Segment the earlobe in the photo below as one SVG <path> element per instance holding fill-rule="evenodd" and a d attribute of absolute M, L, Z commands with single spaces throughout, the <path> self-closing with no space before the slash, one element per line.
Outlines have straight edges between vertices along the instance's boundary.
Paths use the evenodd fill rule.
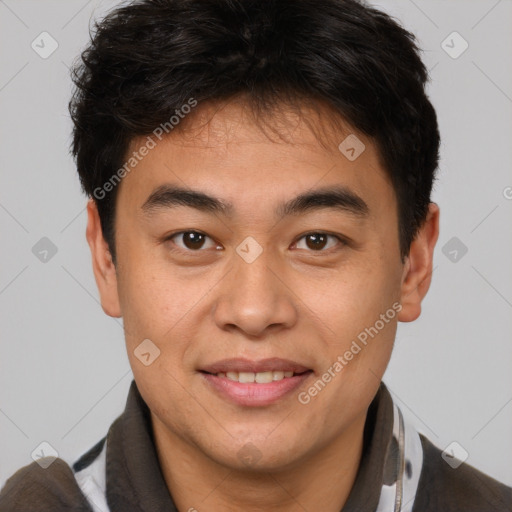
<path fill-rule="evenodd" d="M 430 203 L 426 220 L 411 244 L 410 251 L 405 264 L 402 280 L 401 293 L 401 299 L 402 309 L 398 316 L 398 320 L 404 322 L 408 322 L 416 320 L 421 315 L 421 302 L 426 295 L 430 286 L 433 268 L 433 256 L 435 245 L 437 241 L 439 233 L 439 206 L 435 203 Z"/>
<path fill-rule="evenodd" d="M 113 262 L 111 254 L 103 235 L 100 219 L 96 204 L 94 200 L 90 199 L 87 205 L 88 220 L 86 232 L 86 236 L 91 252 L 93 270 L 98 288 L 100 296 L 102 308 L 107 315 L 114 317 L 122 317 L 118 293 L 116 268 Z"/>

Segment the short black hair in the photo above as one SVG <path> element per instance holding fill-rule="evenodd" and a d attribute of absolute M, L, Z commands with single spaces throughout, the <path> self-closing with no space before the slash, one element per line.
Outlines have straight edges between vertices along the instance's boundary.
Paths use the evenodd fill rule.
<path fill-rule="evenodd" d="M 410 245 L 425 220 L 439 158 L 440 139 L 436 113 L 426 94 L 425 87 L 429 77 L 414 36 L 388 15 L 358 0 L 140 0 L 119 6 L 94 26 L 90 34 L 90 42 L 72 69 L 72 77 L 75 87 L 69 108 L 74 125 L 71 151 L 75 159 L 83 190 L 96 201 L 105 239 L 115 262 L 114 218 L 117 189 L 112 178 L 119 180 L 128 170 L 125 164 L 130 143 L 135 137 L 153 134 L 162 126 L 167 133 L 181 125 L 173 121 L 188 104 L 226 100 L 242 95 L 254 110 L 264 110 L 291 98 L 322 101 L 352 126 L 373 140 L 396 193 L 398 208 L 401 261 L 409 254 Z"/>

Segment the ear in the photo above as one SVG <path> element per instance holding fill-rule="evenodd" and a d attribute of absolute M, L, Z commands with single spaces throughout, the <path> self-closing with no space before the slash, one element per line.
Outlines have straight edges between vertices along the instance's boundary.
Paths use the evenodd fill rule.
<path fill-rule="evenodd" d="M 439 206 L 435 203 L 430 203 L 428 209 L 427 218 L 411 244 L 410 251 L 405 263 L 402 279 L 401 292 L 401 300 L 402 308 L 397 317 L 399 321 L 408 322 L 416 320 L 421 315 L 421 303 L 427 292 L 430 286 L 433 266 L 433 254 L 439 233 Z"/>
<path fill-rule="evenodd" d="M 90 199 L 87 205 L 88 220 L 86 232 L 86 236 L 91 252 L 93 269 L 97 286 L 100 294 L 102 308 L 107 315 L 114 317 L 122 317 L 118 293 L 116 269 L 109 250 L 108 245 L 103 236 L 99 215 L 95 201 Z"/>

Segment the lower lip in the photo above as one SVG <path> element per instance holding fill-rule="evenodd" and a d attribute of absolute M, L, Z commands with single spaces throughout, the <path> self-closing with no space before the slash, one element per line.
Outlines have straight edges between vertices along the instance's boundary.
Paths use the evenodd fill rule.
<path fill-rule="evenodd" d="M 239 405 L 246 406 L 262 406 L 269 405 L 278 401 L 285 396 L 291 393 L 302 385 L 307 378 L 312 374 L 312 370 L 301 374 L 264 384 L 252 383 L 241 383 L 231 380 L 226 377 L 217 377 L 216 375 L 200 372 L 204 379 L 223 397 Z"/>

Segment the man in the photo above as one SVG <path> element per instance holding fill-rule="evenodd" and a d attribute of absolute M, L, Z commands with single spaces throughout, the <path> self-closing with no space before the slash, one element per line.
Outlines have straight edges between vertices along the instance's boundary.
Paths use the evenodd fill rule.
<path fill-rule="evenodd" d="M 398 323 L 417 319 L 431 280 L 433 252 L 439 233 L 439 207 L 429 200 L 438 160 L 439 136 L 435 112 L 424 91 L 427 74 L 412 36 L 385 14 L 353 0 L 228 1 L 184 0 L 141 0 L 113 11 L 99 26 L 75 73 L 76 92 L 69 106 L 74 123 L 73 151 L 84 191 L 89 195 L 87 236 L 103 310 L 110 316 L 123 318 L 127 348 L 134 376 L 125 411 L 113 424 L 105 438 L 71 466 L 57 458 L 45 469 L 35 463 L 16 472 L 0 494 L 0 510 L 153 511 L 463 511 L 511 511 L 512 490 L 464 463 L 453 469 L 426 438 L 416 433 L 404 420 L 381 379 L 391 354 Z"/>

